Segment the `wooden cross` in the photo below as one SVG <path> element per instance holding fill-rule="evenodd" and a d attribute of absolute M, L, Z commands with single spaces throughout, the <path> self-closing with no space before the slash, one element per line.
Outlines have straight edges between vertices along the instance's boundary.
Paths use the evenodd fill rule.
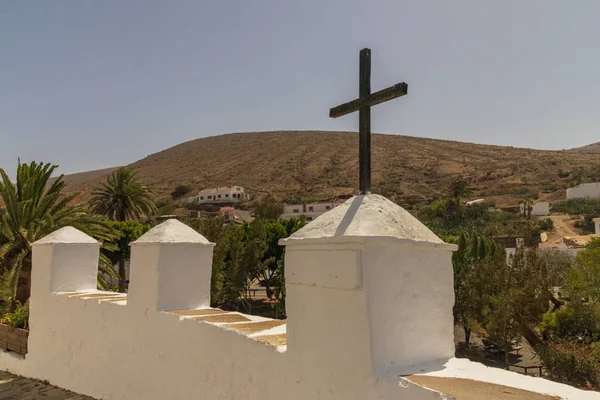
<path fill-rule="evenodd" d="M 371 94 L 371 87 L 370 83 L 371 73 L 371 49 L 365 48 L 360 51 L 359 84 L 359 98 L 347 103 L 331 108 L 329 116 L 335 118 L 346 115 L 359 110 L 359 164 L 360 186 L 360 194 L 366 194 L 370 193 L 371 185 L 371 128 L 370 107 L 399 97 L 407 94 L 408 85 L 403 82 Z"/>

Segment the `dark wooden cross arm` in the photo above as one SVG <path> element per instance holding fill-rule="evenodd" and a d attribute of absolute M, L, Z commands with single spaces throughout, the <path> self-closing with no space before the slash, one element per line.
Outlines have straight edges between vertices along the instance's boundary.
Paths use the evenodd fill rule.
<path fill-rule="evenodd" d="M 370 97 L 366 100 L 367 106 L 373 106 L 402 96 L 408 93 L 408 84 L 403 82 L 371 94 Z M 329 117 L 332 118 L 336 118 L 358 111 L 363 104 L 362 99 L 356 99 L 352 101 L 332 108 L 331 107 Z"/>

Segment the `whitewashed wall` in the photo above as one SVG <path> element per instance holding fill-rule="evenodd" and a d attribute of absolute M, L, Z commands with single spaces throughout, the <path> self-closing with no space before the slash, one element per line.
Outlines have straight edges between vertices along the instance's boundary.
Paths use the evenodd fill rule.
<path fill-rule="evenodd" d="M 584 198 L 600 198 L 600 183 L 587 183 L 585 184 L 581 184 L 575 187 L 566 189 L 566 195 L 567 199 Z"/>
<path fill-rule="evenodd" d="M 424 373 L 477 379 L 559 395 L 572 399 L 593 399 L 584 392 L 562 385 L 497 369 L 483 374 L 476 363 L 453 359 L 452 305 L 453 301 L 451 252 L 454 247 L 443 243 L 423 226 L 416 226 L 405 211 L 377 195 L 368 195 L 349 200 L 327 220 L 318 219 L 286 241 L 287 294 L 287 348 L 276 348 L 262 344 L 249 337 L 218 325 L 175 316 L 164 310 L 204 308 L 208 303 L 212 243 L 178 221 L 170 220 L 151 230 L 132 246 L 131 290 L 126 301 L 105 301 L 92 298 L 69 297 L 68 292 L 85 290 L 94 296 L 99 244 L 74 228 L 63 228 L 34 245 L 29 352 L 24 359 L 9 353 L 0 353 L 0 368 L 100 399 L 182 399 L 291 400 L 319 399 L 338 400 L 428 400 L 448 398 L 402 379 L 398 375 Z"/>
<path fill-rule="evenodd" d="M 550 203 L 548 202 L 536 202 L 532 207 L 531 215 L 534 216 L 546 216 L 550 214 Z M 521 203 L 520 206 L 520 210 L 521 214 L 525 214 L 525 207 L 523 203 Z"/>

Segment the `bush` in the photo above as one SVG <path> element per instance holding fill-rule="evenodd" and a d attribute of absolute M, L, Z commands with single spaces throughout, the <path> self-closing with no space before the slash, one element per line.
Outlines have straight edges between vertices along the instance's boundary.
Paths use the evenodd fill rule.
<path fill-rule="evenodd" d="M 180 198 L 187 194 L 191 191 L 191 187 L 188 185 L 180 185 L 175 188 L 175 189 L 171 194 L 172 199 L 175 200 Z"/>
<path fill-rule="evenodd" d="M 550 340 L 567 340 L 574 343 L 585 344 L 585 345 L 600 341 L 600 305 L 592 304 L 586 304 L 572 303 L 554 312 L 548 312 L 544 315 L 539 327 L 544 337 Z"/>
<path fill-rule="evenodd" d="M 552 231 L 554 227 L 553 226 L 553 220 L 549 218 L 547 218 L 538 221 L 538 228 L 542 231 Z"/>
<path fill-rule="evenodd" d="M 19 304 L 14 312 L 4 314 L 0 320 L 0 323 L 12 326 L 16 328 L 28 329 L 29 308 L 28 305 L 21 305 Z"/>
<path fill-rule="evenodd" d="M 551 209 L 552 212 L 566 213 L 572 215 L 600 215 L 600 199 L 571 199 L 569 200 L 552 204 Z"/>
<path fill-rule="evenodd" d="M 560 341 L 540 346 L 536 349 L 546 368 L 551 379 L 564 383 L 585 388 L 593 387 L 596 388 L 600 387 L 600 370 L 597 359 L 594 358 L 591 346 L 582 346 Z"/>

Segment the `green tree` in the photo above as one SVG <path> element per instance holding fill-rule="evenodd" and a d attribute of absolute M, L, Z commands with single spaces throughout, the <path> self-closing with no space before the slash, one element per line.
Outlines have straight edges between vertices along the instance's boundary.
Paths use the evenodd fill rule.
<path fill-rule="evenodd" d="M 465 181 L 461 176 L 456 178 L 452 179 L 450 183 L 448 188 L 450 197 L 454 200 L 456 204 L 459 204 L 462 199 L 472 194 L 472 192 L 467 181 Z"/>
<path fill-rule="evenodd" d="M 237 229 L 237 227 L 230 228 L 230 226 L 225 224 L 224 218 L 219 215 L 190 221 L 190 226 L 195 229 L 211 242 L 216 243 L 213 252 L 213 261 L 211 279 L 211 305 L 216 308 L 224 302 L 223 287 L 225 279 L 225 268 L 226 258 L 228 254 L 230 245 L 228 238 L 229 231 L 232 229 Z"/>
<path fill-rule="evenodd" d="M 264 238 L 264 229 L 260 220 L 257 220 L 247 223 L 230 230 L 228 237 L 228 255 L 226 259 L 223 271 L 223 302 L 231 307 L 241 308 L 245 313 L 251 313 L 251 307 L 250 286 L 257 275 L 260 268 L 260 260 L 264 252 L 265 247 Z"/>
<path fill-rule="evenodd" d="M 509 354 L 513 343 L 519 341 L 524 331 L 529 331 L 531 326 L 537 326 L 542 319 L 543 314 L 547 311 L 550 281 L 546 264 L 537 251 L 532 249 L 525 250 L 520 249 L 507 262 L 505 256 L 502 252 L 496 252 L 496 256 L 492 258 L 488 269 L 490 284 L 489 304 L 485 311 L 485 327 L 490 337 L 504 349 L 505 361 L 508 365 Z"/>
<path fill-rule="evenodd" d="M 258 219 L 278 219 L 283 212 L 283 205 L 279 201 L 269 194 L 261 199 L 256 206 L 254 212 L 254 216 Z"/>
<path fill-rule="evenodd" d="M 493 256 L 496 250 L 495 244 L 492 240 L 474 233 L 463 233 L 459 239 L 459 247 L 452 257 L 454 272 L 455 305 L 453 309 L 455 322 L 462 327 L 465 337 L 465 346 L 469 346 L 471 333 L 473 324 L 482 320 L 483 312 L 489 291 L 488 285 L 489 283 L 488 272 L 486 268 L 487 264 L 483 261 Z"/>
<path fill-rule="evenodd" d="M 72 226 L 97 239 L 106 243 L 105 248 L 111 248 L 110 241 L 116 237 L 117 233 L 101 219 L 90 215 L 80 206 L 71 204 L 76 195 L 65 196 L 63 192 L 65 185 L 62 175 L 50 183 L 50 177 L 58 166 L 45 163 L 22 164 L 19 160 L 15 184 L 1 168 L 0 198 L 5 207 L 0 210 L 0 273 L 8 273 L 11 309 L 15 309 L 18 301 L 24 305 L 30 295 L 30 285 L 32 248 L 31 244 L 38 240 L 63 227 Z M 99 266 L 100 272 L 114 276 L 114 271 L 108 259 L 101 256 Z M 99 278 L 99 287 L 104 288 L 106 283 L 100 273 Z"/>
<path fill-rule="evenodd" d="M 136 240 L 149 230 L 152 227 L 148 224 L 143 224 L 137 221 L 109 221 L 107 224 L 119 233 L 119 237 L 114 239 L 110 242 L 112 250 L 106 249 L 102 249 L 102 253 L 108 258 L 113 266 L 122 262 L 124 263 L 130 259 L 130 243 Z"/>
<path fill-rule="evenodd" d="M 175 200 L 179 199 L 187 194 L 191 191 L 191 187 L 188 185 L 178 185 L 172 193 L 171 191 L 171 197 L 174 201 Z"/>
<path fill-rule="evenodd" d="M 106 216 L 111 219 L 117 221 L 138 220 L 145 216 L 150 216 L 156 212 L 156 207 L 150 196 L 151 194 L 150 190 L 138 180 L 135 172 L 129 168 L 121 167 L 114 172 L 108 177 L 107 182 L 101 185 L 93 191 L 90 203 L 90 208 L 93 213 Z M 119 292 L 125 292 L 126 274 L 124 260 L 119 262 Z"/>
<path fill-rule="evenodd" d="M 565 282 L 565 288 L 567 292 L 572 299 L 585 299 L 591 302 L 596 302 L 600 300 L 600 239 L 594 238 L 584 249 L 578 253 L 575 259 L 575 263 L 571 269 L 567 272 Z"/>
<path fill-rule="evenodd" d="M 523 213 L 525 217 L 529 220 L 531 219 L 531 215 L 532 213 L 533 207 L 535 204 L 535 200 L 531 198 L 527 198 L 524 202 L 523 204 L 524 208 Z"/>

